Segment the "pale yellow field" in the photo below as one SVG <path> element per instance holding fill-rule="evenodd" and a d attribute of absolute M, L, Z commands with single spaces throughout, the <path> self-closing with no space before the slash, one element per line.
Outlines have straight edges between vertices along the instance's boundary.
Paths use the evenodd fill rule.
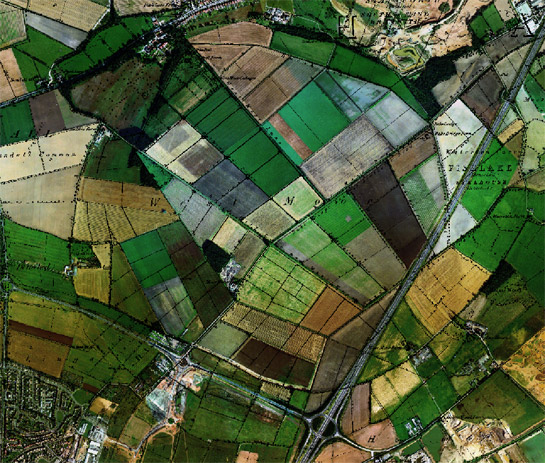
<path fill-rule="evenodd" d="M 110 268 L 111 264 L 111 256 L 112 250 L 110 244 L 105 244 L 101 245 L 93 245 L 92 247 L 93 251 L 96 255 L 100 262 L 102 268 Z"/>
<path fill-rule="evenodd" d="M 512 123 L 504 130 L 498 135 L 498 140 L 503 144 L 505 143 L 521 130 L 523 129 L 524 125 L 523 121 L 521 119 L 517 119 Z"/>
<path fill-rule="evenodd" d="M 296 222 L 285 213 L 273 200 L 269 200 L 244 219 L 243 222 L 247 224 L 263 236 L 269 239 L 274 239 Z"/>
<path fill-rule="evenodd" d="M 393 386 L 398 395 L 402 398 L 406 396 L 420 385 L 421 381 L 416 371 L 410 362 L 405 362 L 394 369 L 389 371 L 385 375 Z"/>
<path fill-rule="evenodd" d="M 278 204 L 292 217 L 296 220 L 299 221 L 317 207 L 323 203 L 320 197 L 302 177 L 300 177 L 294 181 L 273 197 L 273 200 Z"/>
<path fill-rule="evenodd" d="M 188 40 L 192 43 L 199 44 L 205 43 L 208 44 L 214 43 L 219 44 L 235 44 L 258 45 L 268 47 L 272 37 L 272 30 L 256 23 L 244 22 L 237 23 L 225 26 L 209 31 L 193 37 Z"/>
<path fill-rule="evenodd" d="M 242 239 L 246 232 L 244 228 L 234 220 L 230 218 L 227 218 L 212 240 L 215 244 L 227 251 L 228 253 L 232 253 L 236 247 Z"/>
<path fill-rule="evenodd" d="M 105 415 L 109 417 L 114 413 L 118 405 L 115 403 L 101 397 L 96 397 L 91 404 L 90 408 L 89 408 L 91 412 L 101 415 Z"/>
<path fill-rule="evenodd" d="M 169 213 L 174 213 L 174 211 L 160 190 L 150 187 L 104 180 L 100 180 L 89 178 L 83 178 L 79 186 L 77 199 L 90 202 L 102 203 L 151 211 L 162 212 L 163 210 Z"/>
<path fill-rule="evenodd" d="M 0 103 L 25 94 L 28 92 L 22 76 L 19 66 L 13 53 L 12 49 L 0 50 Z"/>
<path fill-rule="evenodd" d="M 77 201 L 74 222 L 73 237 L 82 241 L 105 242 L 113 240 L 121 242 L 178 220 L 177 214 L 129 208 L 119 206 Z"/>
<path fill-rule="evenodd" d="M 116 0 L 115 5 L 118 12 L 121 16 L 125 15 L 129 15 L 141 13 L 148 13 L 156 11 L 170 9 L 174 8 L 177 2 L 173 2 L 164 0 L 155 1 L 145 0 Z"/>
<path fill-rule="evenodd" d="M 108 305 L 109 300 L 110 280 L 110 274 L 109 270 L 103 269 L 93 269 L 79 268 L 73 279 L 75 289 L 77 294 L 92 299 L 96 299 Z"/>
<path fill-rule="evenodd" d="M 25 226 L 51 233 L 64 239 L 68 239 L 71 235 L 75 207 L 74 198 L 78 176 L 82 167 L 78 165 L 54 172 L 30 177 L 12 182 L 0 183 L 0 201 L 3 209 L 13 221 Z"/>
<path fill-rule="evenodd" d="M 176 124 L 150 147 L 147 151 L 148 155 L 159 163 L 166 166 L 177 158 L 183 152 L 198 141 L 201 137 L 199 133 L 186 121 L 182 120 Z"/>
<path fill-rule="evenodd" d="M 434 259 L 425 267 L 421 271 L 407 295 L 407 301 L 417 317 L 433 335 L 451 321 L 452 317 L 460 312 L 479 290 L 482 285 L 489 277 L 491 273 L 453 248 L 449 249 Z"/>
<path fill-rule="evenodd" d="M 545 404 L 545 372 L 544 368 L 545 362 L 545 329 L 543 329 L 529 340 L 501 367 L 508 373 L 522 386 L 532 393 L 533 396 L 543 404 Z"/>
<path fill-rule="evenodd" d="M 90 31 L 107 10 L 107 8 L 89 0 L 29 0 L 28 8 L 29 10 L 47 17 L 85 31 Z"/>

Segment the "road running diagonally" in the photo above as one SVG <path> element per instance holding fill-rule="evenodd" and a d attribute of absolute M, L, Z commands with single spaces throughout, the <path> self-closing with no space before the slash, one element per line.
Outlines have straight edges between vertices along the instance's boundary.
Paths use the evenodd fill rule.
<path fill-rule="evenodd" d="M 440 220 L 436 225 L 424 248 L 410 270 L 368 343 L 363 349 L 349 373 L 321 414 L 317 415 L 323 419 L 317 432 L 310 431 L 298 457 L 298 463 L 307 463 L 311 461 L 322 446 L 329 438 L 323 435 L 331 422 L 336 422 L 356 382 L 360 372 L 400 303 L 412 285 L 416 277 L 431 255 L 435 245 L 448 222 L 473 176 L 482 158 L 492 142 L 497 131 L 512 102 L 520 89 L 529 69 L 543 42 L 545 35 L 545 18 L 542 19 L 533 44 L 518 72 L 516 78 L 491 127 L 473 158 L 459 185 Z"/>

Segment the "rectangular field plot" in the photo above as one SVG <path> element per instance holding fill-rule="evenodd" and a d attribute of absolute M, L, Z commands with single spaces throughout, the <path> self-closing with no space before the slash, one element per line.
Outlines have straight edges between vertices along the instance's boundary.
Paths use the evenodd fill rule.
<path fill-rule="evenodd" d="M 118 245 L 113 247 L 112 251 L 111 266 L 111 277 L 110 304 L 119 310 L 146 324 L 150 325 L 157 321 L 156 317 L 127 259 L 120 246 Z"/>
<path fill-rule="evenodd" d="M 20 153 L 19 156 L 28 149 L 28 158 L 32 147 L 35 152 L 36 144 L 32 145 L 30 141 L 26 141 L 36 136 L 36 133 L 32 117 L 30 106 L 28 101 L 21 101 L 19 103 L 2 108 L 0 112 L 0 145 L 6 145 L 13 144 L 11 149 L 7 147 L 1 150 L 2 157 L 8 157 L 12 153 Z M 41 172 L 36 167 L 33 167 L 32 174 L 34 171 Z M 10 99 L 13 97 L 10 93 L 6 99 Z M 9 84 L 5 87 L 2 83 L 3 88 L 9 88 Z M 34 155 L 39 159 L 39 153 Z M 3 174 L 0 178 L 6 178 Z"/>
<path fill-rule="evenodd" d="M 370 227 L 371 223 L 356 201 L 348 193 L 343 193 L 332 200 L 328 202 L 312 215 L 312 220 L 342 246 L 346 245 L 350 241 Z"/>
<path fill-rule="evenodd" d="M 534 296 L 543 304 L 545 301 L 545 290 L 542 284 L 544 276 L 544 271 L 543 264 L 545 257 L 545 245 L 543 239 L 543 227 L 531 222 L 527 222 L 522 229 L 517 239 L 511 248 L 507 257 L 507 261 L 526 279 L 528 287 Z"/>
<path fill-rule="evenodd" d="M 296 132 L 292 129 L 279 113 L 275 113 L 263 126 L 266 131 L 283 149 L 297 165 L 299 165 L 312 154 L 312 151 Z"/>
<path fill-rule="evenodd" d="M 303 163 L 302 168 L 306 175 L 324 196 L 328 197 L 332 196 L 358 177 L 362 173 L 384 158 L 392 148 L 390 144 L 363 114 L 325 146 Z"/>
<path fill-rule="evenodd" d="M 426 235 L 430 232 L 433 225 L 441 210 L 446 203 L 446 196 L 442 181 L 441 167 L 437 156 L 433 156 L 427 160 L 418 167 L 400 179 L 400 183 L 415 214 L 421 225 L 423 230 Z"/>
<path fill-rule="evenodd" d="M 433 335 L 449 323 L 454 316 L 460 312 L 479 290 L 482 285 L 490 276 L 490 272 L 454 249 L 450 248 L 432 261 L 422 270 L 407 295 L 407 301 L 420 321 Z"/>
<path fill-rule="evenodd" d="M 495 139 L 494 139 L 480 163 L 466 191 L 462 197 L 461 202 L 465 208 L 477 221 L 481 220 L 500 194 L 502 190 L 506 187 L 513 176 L 517 165 L 517 161 L 513 155 Z"/>
<path fill-rule="evenodd" d="M 276 51 L 254 45 L 224 71 L 221 76 L 222 78 L 238 97 L 242 99 L 266 78 L 270 74 L 274 72 L 288 57 Z"/>
<path fill-rule="evenodd" d="M 57 3 L 50 0 L 29 0 L 28 9 L 31 11 L 84 31 L 90 31 L 96 24 L 107 10 L 107 8 L 89 0 L 61 0 Z"/>
<path fill-rule="evenodd" d="M 222 321 L 238 328 L 249 334 L 254 338 L 276 348 L 284 351 L 291 355 L 304 359 L 310 362 L 315 362 L 318 360 L 325 342 L 325 338 L 302 327 L 266 314 L 237 303 L 223 316 Z"/>
<path fill-rule="evenodd" d="M 370 275 L 382 286 L 387 290 L 397 283 L 405 273 L 406 267 L 386 241 L 375 228 L 370 226 L 346 244 L 343 248 L 355 261 L 359 262 Z"/>
<path fill-rule="evenodd" d="M 447 186 L 449 194 L 455 190 L 457 184 L 462 177 L 465 170 L 486 132 L 486 130 L 479 120 L 461 100 L 457 100 L 451 107 L 434 122 L 434 131 L 439 149 L 440 156 L 445 174 Z"/>
<path fill-rule="evenodd" d="M 11 360 L 32 368 L 43 373 L 59 378 L 63 369 L 70 350 L 70 346 L 57 343 L 41 336 L 32 335 L 20 330 L 16 330 L 9 328 L 7 338 L 7 357 Z"/>
<path fill-rule="evenodd" d="M 350 188 L 350 192 L 398 255 L 408 268 L 425 242 L 425 236 L 419 224 L 392 171 L 387 163 L 383 163 L 360 180 Z"/>
<path fill-rule="evenodd" d="M 4 212 L 8 214 L 11 219 L 22 225 L 42 231 L 47 232 L 64 239 L 68 239 L 72 234 L 74 211 L 74 194 L 81 170 L 81 166 L 75 166 L 69 168 L 41 175 L 27 177 L 19 180 L 0 183 L 0 203 Z"/>
<path fill-rule="evenodd" d="M 298 323 L 303 317 L 326 285 L 301 266 L 296 264 L 273 248 L 269 248 L 252 269 L 242 285 L 239 294 L 239 300 L 243 303 L 276 316 L 282 319 Z"/>
<path fill-rule="evenodd" d="M 196 335 L 188 325 L 193 321 L 196 312 L 201 322 L 195 321 L 193 327 L 197 331 L 211 324 L 216 317 L 231 301 L 231 297 L 217 274 L 206 260 L 200 248 L 195 244 L 186 228 L 179 221 L 170 225 L 123 243 L 122 247 L 158 318 L 166 324 L 165 329 L 173 334 L 179 335 L 184 327 L 189 329 L 188 337 Z"/>
<path fill-rule="evenodd" d="M 131 208 L 124 208 L 120 206 L 82 201 L 77 201 L 74 221 L 73 238 L 84 241 L 105 242 L 114 239 L 118 242 L 122 242 L 177 220 L 176 214 L 163 213 L 159 211 L 153 211 Z"/>
<path fill-rule="evenodd" d="M 310 186 L 302 177 L 300 177 L 274 196 L 273 200 L 285 210 L 291 217 L 297 221 L 300 220 L 317 207 L 324 203 L 321 199 Z"/>
<path fill-rule="evenodd" d="M 425 121 L 400 98 L 394 92 L 390 92 L 387 96 L 382 99 L 365 112 L 366 116 L 378 129 L 387 140 L 394 146 L 402 145 L 406 141 L 426 126 Z"/>
<path fill-rule="evenodd" d="M 247 22 L 240 22 L 235 24 L 224 26 L 192 37 L 188 40 L 194 44 L 239 44 L 268 46 L 272 36 L 272 31 L 264 26 L 255 23 Z"/>
<path fill-rule="evenodd" d="M 468 90 L 462 95 L 461 99 L 484 123 L 488 127 L 490 127 L 499 108 L 501 103 L 500 96 L 504 88 L 500 79 L 494 70 L 492 68 L 486 73 Z"/>
<path fill-rule="evenodd" d="M 347 126 L 350 121 L 321 90 L 316 83 L 312 82 L 305 87 L 281 109 L 278 113 L 312 151 L 315 151 L 325 144 Z"/>
<path fill-rule="evenodd" d="M 0 75 L 0 101 L 4 102 L 27 93 L 27 87 L 21 72 L 20 67 L 12 49 L 0 50 L 0 67 L 3 71 Z M 2 144 L 7 143 L 4 140 Z"/>
<path fill-rule="evenodd" d="M 397 178 L 401 178 L 431 156 L 437 153 L 437 148 L 433 134 L 431 130 L 427 130 L 418 136 L 409 143 L 401 148 L 393 156 L 389 158 L 389 162 Z"/>
<path fill-rule="evenodd" d="M 378 294 L 382 290 L 379 284 L 361 268 L 357 266 L 356 262 L 319 227 L 312 221 L 307 221 L 302 225 L 294 230 L 277 243 L 279 247 L 310 269 L 318 274 L 348 295 L 363 304 Z M 360 227 L 366 225 L 364 221 L 360 220 Z M 358 226 L 351 230 L 347 231 L 359 231 Z M 342 220 L 347 221 L 345 216 Z M 334 215 L 329 216 L 334 219 Z"/>
<path fill-rule="evenodd" d="M 269 200 L 245 218 L 244 222 L 258 232 L 259 234 L 267 239 L 272 240 L 277 237 L 295 223 L 295 222 L 275 201 Z"/>
<path fill-rule="evenodd" d="M 266 120 L 286 103 L 292 97 L 299 91 L 320 71 L 320 67 L 315 66 L 295 58 L 290 58 L 281 65 L 281 66 L 265 79 L 248 94 L 243 99 L 243 100 L 261 124 Z"/>
<path fill-rule="evenodd" d="M 167 166 L 179 156 L 197 142 L 201 137 L 199 133 L 186 121 L 180 121 L 166 132 L 151 146 L 147 149 L 146 154 L 163 166 Z"/>
<path fill-rule="evenodd" d="M 75 49 L 86 38 L 87 34 L 83 31 L 45 17 L 27 11 L 25 15 L 26 23 L 35 29 L 73 49 Z"/>
<path fill-rule="evenodd" d="M 255 339 L 250 339 L 236 355 L 234 360 L 262 376 L 286 383 L 304 386 L 308 386 L 314 372 L 315 366 L 313 363 L 304 360 L 293 356 Z"/>
<path fill-rule="evenodd" d="M 26 36 L 25 24 L 23 11 L 3 3 L 0 6 L 0 23 L 3 25 L 0 34 L 0 47 L 3 48 L 24 39 Z"/>
<path fill-rule="evenodd" d="M 220 228 L 226 219 L 225 214 L 215 205 L 183 183 L 174 178 L 163 190 L 164 194 L 171 204 L 175 204 L 175 210 L 186 227 L 198 245 L 202 245 L 204 241 L 213 237 Z"/>
<path fill-rule="evenodd" d="M 324 92 L 330 97 L 349 119 L 353 121 L 388 92 L 388 89 L 332 71 L 328 71 L 321 74 L 317 77 L 316 82 Z"/>
<path fill-rule="evenodd" d="M 307 313 L 301 324 L 303 326 L 328 336 L 335 331 L 360 312 L 360 308 L 349 301 L 339 293 L 328 287 L 322 293 L 318 299 Z"/>

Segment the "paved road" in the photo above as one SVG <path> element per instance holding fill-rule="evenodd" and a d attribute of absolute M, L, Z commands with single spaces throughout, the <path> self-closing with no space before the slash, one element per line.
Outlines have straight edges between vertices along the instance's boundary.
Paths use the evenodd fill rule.
<path fill-rule="evenodd" d="M 539 31 L 533 44 L 512 86 L 507 98 L 503 103 L 490 130 L 485 137 L 464 176 L 462 181 L 451 199 L 441 219 L 436 226 L 425 247 L 421 252 L 418 259 L 409 272 L 370 340 L 361 352 L 354 365 L 321 416 L 325 419 L 316 432 L 310 431 L 298 459 L 298 463 L 307 463 L 311 461 L 322 445 L 329 438 L 324 436 L 325 430 L 330 422 L 336 422 L 364 365 L 398 306 L 412 285 L 418 273 L 431 255 L 434 247 L 454 211 L 473 176 L 481 160 L 491 143 L 511 103 L 515 98 L 542 43 L 545 36 L 544 19 L 542 19 Z"/>

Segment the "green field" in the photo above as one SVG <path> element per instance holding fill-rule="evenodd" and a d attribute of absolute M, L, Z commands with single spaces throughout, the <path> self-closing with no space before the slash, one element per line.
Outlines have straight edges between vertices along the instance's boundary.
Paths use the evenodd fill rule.
<path fill-rule="evenodd" d="M 29 265 L 33 265 L 54 272 L 63 272 L 66 265 L 69 265 L 71 261 L 68 242 L 48 233 L 43 232 L 24 227 L 6 219 L 5 221 L 4 231 L 7 244 L 7 255 L 8 261 L 23 262 Z"/>
<path fill-rule="evenodd" d="M 267 137 L 264 132 L 257 129 L 248 134 L 242 141 L 225 152 L 225 153 L 238 168 L 248 176 L 253 173 L 260 167 L 272 158 L 278 152 L 277 148 L 273 145 Z"/>
<path fill-rule="evenodd" d="M 72 49 L 40 32 L 27 25 L 27 39 L 24 41 L 17 44 L 14 48 L 23 53 L 29 56 L 34 60 L 38 61 L 49 68 L 56 60 L 72 51 Z M 23 73 L 23 77 L 26 78 L 26 77 Z"/>
<path fill-rule="evenodd" d="M 526 78 L 524 83 L 524 87 L 528 93 L 532 101 L 540 112 L 545 112 L 545 92 L 544 85 L 540 85 L 534 76 L 528 74 Z M 541 75 L 544 76 L 545 75 L 545 71 L 541 71 Z"/>
<path fill-rule="evenodd" d="M 542 430 L 528 439 L 523 441 L 519 444 L 523 451 L 529 463 L 539 463 L 543 456 L 543 450 L 545 447 L 545 435 Z"/>
<path fill-rule="evenodd" d="M 0 145 L 5 145 L 33 138 L 37 135 L 36 134 L 31 112 L 28 100 L 0 108 Z"/>
<path fill-rule="evenodd" d="M 149 288 L 155 285 L 169 280 L 177 276 L 176 270 L 172 263 L 169 255 L 160 237 L 158 232 L 155 230 L 121 243 L 121 245 L 136 276 L 144 289 Z"/>
<path fill-rule="evenodd" d="M 543 284 L 544 278 L 545 244 L 543 237 L 544 225 L 538 225 L 533 222 L 527 222 L 522 229 L 519 235 L 510 250 L 507 256 L 507 260 L 527 281 L 528 288 L 541 304 L 545 306 L 545 288 Z"/>
<path fill-rule="evenodd" d="M 112 55 L 124 49 L 128 43 L 136 39 L 139 35 L 152 27 L 152 24 L 149 18 L 141 17 L 137 18 L 126 18 L 120 21 L 120 23 L 106 28 L 93 35 L 78 52 L 59 63 L 58 68 L 66 79 L 70 77 L 89 70 L 108 59 Z"/>
<path fill-rule="evenodd" d="M 322 65 L 326 65 L 331 57 L 335 44 L 330 42 L 324 42 L 306 39 L 298 36 L 288 34 L 284 32 L 275 31 L 270 46 L 272 49 Z"/>
<path fill-rule="evenodd" d="M 285 156 L 279 153 L 270 160 L 250 176 L 254 183 L 262 189 L 268 196 L 273 196 L 283 189 L 286 186 L 299 177 L 299 175 L 295 167 L 289 162 Z M 267 149 L 265 144 L 264 149 Z"/>
<path fill-rule="evenodd" d="M 488 210 L 494 203 L 501 192 L 506 187 L 514 173 L 517 165 L 517 161 L 513 155 L 495 139 L 494 139 L 476 170 L 468 188 L 461 199 L 462 204 L 478 222 L 482 219 Z"/>
<path fill-rule="evenodd" d="M 299 322 L 322 291 L 325 286 L 319 279 L 299 264 L 293 262 L 274 248 L 270 247 L 255 265 L 245 280 L 239 291 L 239 301 L 250 306 L 274 315 L 282 319 L 294 322 Z"/>
<path fill-rule="evenodd" d="M 423 435 L 422 440 L 424 445 L 430 453 L 434 461 L 440 461 L 442 442 L 443 437 L 445 436 L 445 432 L 440 424 L 435 424 Z"/>
<path fill-rule="evenodd" d="M 299 136 L 308 147 L 313 151 L 317 150 L 345 128 L 351 122 L 321 90 L 316 83 L 312 82 L 306 86 L 278 112 L 287 123 Z"/>
<path fill-rule="evenodd" d="M 320 0 L 293 0 L 295 14 L 291 24 L 300 27 L 325 33 L 332 36 L 338 36 L 338 13 L 329 2 L 324 2 Z"/>
<path fill-rule="evenodd" d="M 479 423 L 486 419 L 501 419 L 506 421 L 515 436 L 539 421 L 543 419 L 543 409 L 517 386 L 509 378 L 504 372 L 498 371 L 491 376 L 475 390 L 462 400 L 455 408 L 455 415 L 464 420 Z"/>
<path fill-rule="evenodd" d="M 394 315 L 392 321 L 405 338 L 407 342 L 414 346 L 413 348 L 417 349 L 421 347 L 429 341 L 431 337 L 430 333 L 421 324 L 412 312 L 408 304 L 403 300 L 396 310 Z"/>
<path fill-rule="evenodd" d="M 421 424 L 424 428 L 434 420 L 439 417 L 440 413 L 426 385 L 422 385 L 409 396 L 390 417 L 399 439 L 404 440 L 410 438 L 405 424 L 414 418 L 418 418 Z"/>
<path fill-rule="evenodd" d="M 521 275 L 516 273 L 510 277 L 493 292 L 487 295 L 487 302 L 475 320 L 488 327 L 487 344 L 497 359 L 506 360 L 527 340 L 535 334 L 544 324 L 542 317 L 542 306 L 528 290 L 525 280 Z"/>
<path fill-rule="evenodd" d="M 369 228 L 372 225 L 370 221 L 350 194 L 342 193 L 327 203 L 315 212 L 312 217 L 315 223 L 318 225 L 334 239 L 338 241 L 341 246 L 345 245 Z"/>
<path fill-rule="evenodd" d="M 479 39 L 489 39 L 489 33 L 495 34 L 502 30 L 505 25 L 495 5 L 493 4 L 483 10 L 473 18 L 469 24 L 470 27 Z"/>
<path fill-rule="evenodd" d="M 505 190 L 493 208 L 479 226 L 475 228 L 458 240 L 455 245 L 458 250 L 489 270 L 494 271 L 501 261 L 507 254 L 523 226 L 528 215 L 527 207 L 533 209 L 536 216 L 541 217 L 543 206 L 542 196 L 531 191 L 519 190 Z"/>
<path fill-rule="evenodd" d="M 151 186 L 156 186 L 154 179 L 149 173 L 140 159 L 133 147 L 120 138 L 109 139 L 97 146 L 93 146 L 89 151 L 84 171 L 85 176 L 97 179 Z"/>
<path fill-rule="evenodd" d="M 170 463 L 171 458 L 173 439 L 172 434 L 162 433 L 157 433 L 153 438 L 146 446 L 144 456 L 142 463 Z"/>

